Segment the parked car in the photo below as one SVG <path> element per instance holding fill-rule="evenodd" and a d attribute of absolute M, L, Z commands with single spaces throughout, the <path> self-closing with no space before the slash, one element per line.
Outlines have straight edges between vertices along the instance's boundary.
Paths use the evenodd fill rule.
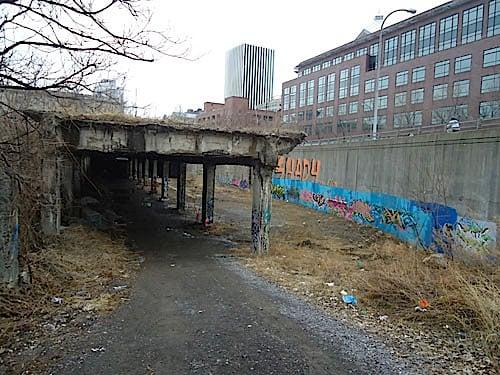
<path fill-rule="evenodd" d="M 455 132 L 460 130 L 460 124 L 457 118 L 451 118 L 448 123 L 446 129 L 446 130 L 448 133 Z"/>

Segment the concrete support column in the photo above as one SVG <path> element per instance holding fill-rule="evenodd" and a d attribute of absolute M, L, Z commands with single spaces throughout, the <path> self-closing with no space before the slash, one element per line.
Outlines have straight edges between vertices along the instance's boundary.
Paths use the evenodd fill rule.
<path fill-rule="evenodd" d="M 145 187 L 147 183 L 150 176 L 150 163 L 148 158 L 146 158 L 144 162 L 144 177 L 143 184 Z"/>
<path fill-rule="evenodd" d="M 81 198 L 82 184 L 82 176 L 83 168 L 82 164 L 83 162 L 82 158 L 75 157 L 77 158 L 73 163 L 73 174 L 72 178 L 73 190 L 73 194 L 76 199 Z"/>
<path fill-rule="evenodd" d="M 152 166 L 151 167 L 152 172 L 151 175 L 151 182 L 150 191 L 152 194 L 157 192 L 156 185 L 156 179 L 158 175 L 158 163 L 156 159 L 151 162 Z"/>
<path fill-rule="evenodd" d="M 186 163 L 179 163 L 179 168 L 177 182 L 177 202 L 176 202 L 178 211 L 179 210 L 184 210 L 186 206 Z"/>
<path fill-rule="evenodd" d="M 58 165 L 60 168 L 61 197 L 61 204 L 63 213 L 66 217 L 72 215 L 72 211 L 74 198 L 74 191 L 73 187 L 74 181 L 74 165 L 73 161 L 67 156 L 61 156 L 58 161 Z"/>
<path fill-rule="evenodd" d="M 41 186 L 41 229 L 43 234 L 48 235 L 52 235 L 59 234 L 60 230 L 61 218 L 60 175 L 60 159 L 54 154 L 48 154 L 42 161 L 42 170 L 43 178 Z"/>
<path fill-rule="evenodd" d="M 133 160 L 129 158 L 128 163 L 128 178 L 129 180 L 133 180 Z"/>
<path fill-rule="evenodd" d="M 268 253 L 269 247 L 269 235 L 271 215 L 272 194 L 271 196 L 272 177 L 273 169 L 258 165 L 253 167 L 252 190 L 252 219 L 251 230 L 253 251 L 259 255 Z"/>
<path fill-rule="evenodd" d="M 144 176 L 144 162 L 143 160 L 139 160 L 138 163 L 138 183 L 139 185 L 142 184 Z"/>
<path fill-rule="evenodd" d="M 135 158 L 133 159 L 134 175 L 134 180 L 139 180 L 139 174 L 138 170 L 139 166 L 139 163 L 137 158 Z"/>
<path fill-rule="evenodd" d="M 167 200 L 168 198 L 168 186 L 169 178 L 170 166 L 170 162 L 165 160 L 163 160 L 160 167 L 161 176 L 160 176 L 162 180 L 160 201 L 161 200 Z"/>
<path fill-rule="evenodd" d="M 204 225 L 213 223 L 214 219 L 214 205 L 215 183 L 215 176 L 216 166 L 211 164 L 203 164 L 203 179 L 202 202 L 202 222 Z"/>

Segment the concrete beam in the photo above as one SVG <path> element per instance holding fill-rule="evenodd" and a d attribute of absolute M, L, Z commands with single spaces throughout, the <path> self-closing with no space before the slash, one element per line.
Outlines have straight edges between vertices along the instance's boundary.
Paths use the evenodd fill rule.
<path fill-rule="evenodd" d="M 259 164 L 253 167 L 252 192 L 252 219 L 251 230 L 253 250 L 255 253 L 260 255 L 268 253 L 269 247 L 269 237 L 271 214 L 272 194 L 271 196 L 272 177 L 273 169 L 264 167 Z"/>
<path fill-rule="evenodd" d="M 143 184 L 144 176 L 144 160 L 139 160 L 138 163 L 138 185 L 139 185 Z"/>
<path fill-rule="evenodd" d="M 216 166 L 212 164 L 203 164 L 203 179 L 202 202 L 202 222 L 204 225 L 213 223 L 214 219 L 214 204 L 215 186 Z"/>
<path fill-rule="evenodd" d="M 150 169 L 150 162 L 148 158 L 145 158 L 144 163 L 144 175 L 143 186 L 146 186 L 150 177 L 151 172 Z"/>
<path fill-rule="evenodd" d="M 177 202 L 176 202 L 178 211 L 179 210 L 185 210 L 186 204 L 186 163 L 179 163 L 179 169 L 177 181 Z"/>
<path fill-rule="evenodd" d="M 156 184 L 156 179 L 158 175 L 158 162 L 156 159 L 151 161 L 151 180 L 150 193 L 153 194 L 157 193 Z"/>

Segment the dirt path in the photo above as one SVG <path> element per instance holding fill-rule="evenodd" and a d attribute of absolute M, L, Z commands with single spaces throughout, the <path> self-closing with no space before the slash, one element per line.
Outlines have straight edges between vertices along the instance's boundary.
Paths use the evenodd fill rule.
<path fill-rule="evenodd" d="M 183 218 L 162 208 L 156 201 L 151 208 L 141 206 L 142 192 L 122 212 L 130 221 L 128 236 L 145 258 L 144 267 L 131 293 L 130 300 L 104 321 L 94 325 L 54 371 L 58 374 L 325 374 L 414 373 L 400 361 L 396 361 L 384 345 L 360 331 L 328 317 L 316 309 L 251 273 L 227 256 L 226 243 L 209 236 L 191 225 L 191 214 Z M 243 216 L 244 206 L 239 208 Z"/>

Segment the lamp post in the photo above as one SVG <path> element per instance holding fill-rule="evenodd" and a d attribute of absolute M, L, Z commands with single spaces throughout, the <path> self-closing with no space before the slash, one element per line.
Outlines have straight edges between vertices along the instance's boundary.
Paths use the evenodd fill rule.
<path fill-rule="evenodd" d="M 379 103 L 378 105 L 379 97 L 379 85 L 380 71 L 383 60 L 382 53 L 382 48 L 383 28 L 386 21 L 392 14 L 399 12 L 404 12 L 412 14 L 416 13 L 416 9 L 396 9 L 385 16 L 382 22 L 379 33 L 379 38 L 377 56 L 376 78 L 375 83 L 374 90 L 375 88 L 374 111 L 373 129 L 372 131 L 373 139 L 375 140 L 377 139 L 378 121 L 378 111 Z"/>

